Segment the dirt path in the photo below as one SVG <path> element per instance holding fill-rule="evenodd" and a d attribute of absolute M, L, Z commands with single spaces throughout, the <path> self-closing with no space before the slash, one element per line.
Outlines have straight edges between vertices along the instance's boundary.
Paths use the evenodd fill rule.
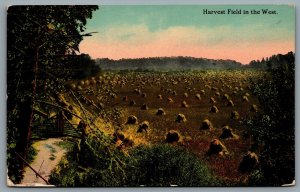
<path fill-rule="evenodd" d="M 52 138 L 40 141 L 34 143 L 33 146 L 37 151 L 38 153 L 31 165 L 36 171 L 47 180 L 49 179 L 49 176 L 51 172 L 60 161 L 63 155 L 65 154 L 66 150 L 58 146 L 57 143 L 64 140 L 58 138 Z M 26 167 L 25 170 L 24 177 L 22 181 L 22 185 L 23 184 L 35 183 L 46 184 L 40 177 L 37 177 L 35 173 L 28 167 Z"/>

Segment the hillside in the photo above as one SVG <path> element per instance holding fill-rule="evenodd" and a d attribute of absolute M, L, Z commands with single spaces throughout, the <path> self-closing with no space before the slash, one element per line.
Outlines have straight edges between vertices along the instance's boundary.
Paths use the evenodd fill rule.
<path fill-rule="evenodd" d="M 242 64 L 233 60 L 218 60 L 202 58 L 186 57 L 153 57 L 151 58 L 147 58 L 125 59 L 115 60 L 104 58 L 96 59 L 96 65 L 99 65 L 101 69 L 106 70 L 139 70 L 137 69 L 146 70 L 152 70 L 156 71 L 161 70 L 171 71 L 182 70 L 195 70 L 218 69 L 232 69 L 241 68 Z"/>

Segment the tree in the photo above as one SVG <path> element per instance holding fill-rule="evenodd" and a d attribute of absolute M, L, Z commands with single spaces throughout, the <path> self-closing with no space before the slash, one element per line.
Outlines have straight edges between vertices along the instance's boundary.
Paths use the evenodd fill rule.
<path fill-rule="evenodd" d="M 92 18 L 92 12 L 98 9 L 98 6 L 12 6 L 8 8 L 7 22 L 7 83 L 8 81 L 7 92 L 8 98 L 7 103 L 8 117 L 7 130 L 8 140 L 7 138 L 8 150 L 8 173 L 14 182 L 19 182 L 21 178 L 20 174 L 16 174 L 16 170 L 22 170 L 23 163 L 16 163 L 19 159 L 15 158 L 15 151 L 25 158 L 27 153 L 31 132 L 33 116 L 33 109 L 36 99 L 47 95 L 46 85 L 53 84 L 59 84 L 61 79 L 66 75 L 63 67 L 66 63 L 66 55 L 79 53 L 79 43 L 83 40 L 83 36 L 91 35 L 91 33 L 86 34 L 82 34 L 85 30 L 85 26 L 88 18 Z"/>
<path fill-rule="evenodd" d="M 285 55 L 278 55 L 269 59 L 268 64 L 268 76 L 254 83 L 254 91 L 257 95 L 264 112 L 248 122 L 252 128 L 254 137 L 260 150 L 260 155 L 261 169 L 263 177 L 262 183 L 254 183 L 258 184 L 275 186 L 290 183 L 295 179 L 295 99 L 295 58 L 294 53 L 290 52 Z M 274 68 L 273 62 L 275 58 L 278 67 Z"/>

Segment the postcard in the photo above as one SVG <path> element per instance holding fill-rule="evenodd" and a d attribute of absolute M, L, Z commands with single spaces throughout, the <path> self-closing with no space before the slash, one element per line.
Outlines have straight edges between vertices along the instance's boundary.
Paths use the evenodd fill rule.
<path fill-rule="evenodd" d="M 7 8 L 7 186 L 16 187 L 176 187 L 286 186 L 295 184 L 295 5 L 182 5 L 13 5 Z"/>

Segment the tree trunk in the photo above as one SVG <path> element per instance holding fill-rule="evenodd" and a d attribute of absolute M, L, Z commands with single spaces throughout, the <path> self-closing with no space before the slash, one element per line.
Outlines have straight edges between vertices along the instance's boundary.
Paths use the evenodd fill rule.
<path fill-rule="evenodd" d="M 32 94 L 30 95 L 26 95 L 25 97 L 26 99 L 21 103 L 20 107 L 19 118 L 17 123 L 17 127 L 19 130 L 19 137 L 17 145 L 17 151 L 25 160 L 27 157 L 27 155 L 31 137 L 31 129 L 33 125 L 33 121 L 34 109 L 33 111 L 34 104 L 36 97 L 37 79 L 38 63 L 38 56 L 39 58 L 38 51 L 39 47 L 36 47 L 36 48 L 32 50 L 32 54 L 28 54 L 33 56 L 32 64 L 30 72 L 28 73 L 28 77 L 31 81 L 28 81 L 28 88 Z M 22 167 L 24 167 L 24 163 L 22 161 Z"/>

